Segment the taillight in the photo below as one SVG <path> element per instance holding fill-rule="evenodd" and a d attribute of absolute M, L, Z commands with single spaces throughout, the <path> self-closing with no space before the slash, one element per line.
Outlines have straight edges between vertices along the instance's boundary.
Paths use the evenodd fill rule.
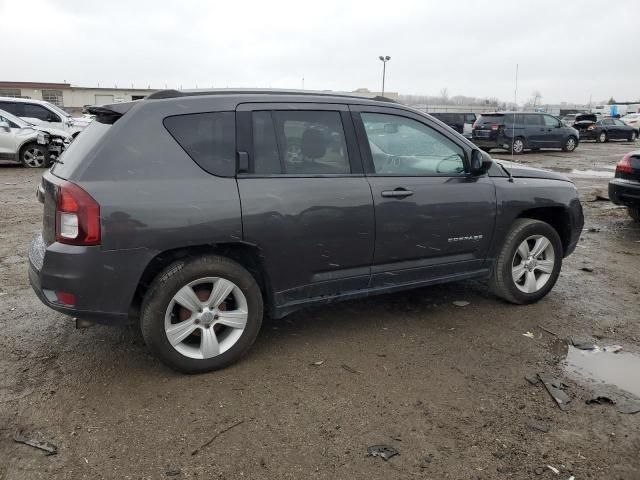
<path fill-rule="evenodd" d="M 71 182 L 63 181 L 58 187 L 56 213 L 56 240 L 61 243 L 76 245 L 96 245 L 100 244 L 100 206 L 90 195 L 77 185 Z"/>
<path fill-rule="evenodd" d="M 631 163 L 631 156 L 632 155 L 628 154 L 624 156 L 622 160 L 617 163 L 616 168 L 616 172 L 619 173 L 626 173 L 630 174 L 633 173 L 633 169 Z"/>

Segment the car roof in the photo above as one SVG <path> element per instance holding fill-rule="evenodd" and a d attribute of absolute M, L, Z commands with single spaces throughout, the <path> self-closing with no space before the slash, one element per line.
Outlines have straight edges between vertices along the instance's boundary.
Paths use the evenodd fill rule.
<path fill-rule="evenodd" d="M 42 100 L 29 98 L 7 97 L 0 97 L 0 101 L 10 101 L 20 103 L 31 103 L 44 104 L 48 104 L 50 103 Z"/>

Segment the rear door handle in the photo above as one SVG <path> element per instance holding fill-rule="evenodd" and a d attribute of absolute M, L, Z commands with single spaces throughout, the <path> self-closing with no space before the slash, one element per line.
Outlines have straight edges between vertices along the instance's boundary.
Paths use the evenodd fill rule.
<path fill-rule="evenodd" d="M 386 190 L 381 192 L 381 197 L 402 198 L 407 197 L 413 195 L 414 192 L 400 187 L 393 190 Z"/>

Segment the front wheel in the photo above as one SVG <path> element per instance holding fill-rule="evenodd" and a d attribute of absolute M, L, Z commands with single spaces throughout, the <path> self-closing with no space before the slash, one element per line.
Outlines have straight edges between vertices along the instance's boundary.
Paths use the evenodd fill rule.
<path fill-rule="evenodd" d="M 526 304 L 535 302 L 541 299 L 552 289 L 556 282 L 562 265 L 563 253 L 562 243 L 556 230 L 547 223 L 532 219 L 517 219 L 510 230 L 498 255 L 490 281 L 490 287 L 495 294 L 507 301 L 516 304 Z"/>
<path fill-rule="evenodd" d="M 262 322 L 263 306 L 261 291 L 253 276 L 239 264 L 225 257 L 213 256 L 203 256 L 187 260 L 181 260 L 167 267 L 154 281 L 144 299 L 141 312 L 141 328 L 145 342 L 152 352 L 170 368 L 185 373 L 200 373 L 223 368 L 239 360 L 248 350 L 256 339 Z"/>
<path fill-rule="evenodd" d="M 632 142 L 636 141 L 637 137 L 638 137 L 638 133 L 634 131 L 634 133 L 633 131 L 628 139 L 628 140 Z"/>
<path fill-rule="evenodd" d="M 23 165 L 28 168 L 39 168 L 48 167 L 50 163 L 48 150 L 45 146 L 35 143 L 30 143 L 23 147 L 20 152 L 20 160 Z"/>
<path fill-rule="evenodd" d="M 511 146 L 511 150 L 513 154 L 521 154 L 524 152 L 525 146 L 524 140 L 522 138 L 518 137 L 513 141 Z"/>
<path fill-rule="evenodd" d="M 565 142 L 562 148 L 563 151 L 568 152 L 573 152 L 576 148 L 578 143 L 576 138 L 572 136 L 570 136 Z"/>

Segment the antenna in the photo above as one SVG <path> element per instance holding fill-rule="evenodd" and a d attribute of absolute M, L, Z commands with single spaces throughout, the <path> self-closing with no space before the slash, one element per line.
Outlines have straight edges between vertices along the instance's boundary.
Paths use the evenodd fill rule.
<path fill-rule="evenodd" d="M 514 110 L 512 122 L 512 136 L 511 157 L 511 161 L 514 162 L 514 149 L 515 133 L 515 129 L 517 106 L 517 98 L 518 82 L 518 78 L 519 64 L 516 64 L 515 84 L 514 97 Z"/>

